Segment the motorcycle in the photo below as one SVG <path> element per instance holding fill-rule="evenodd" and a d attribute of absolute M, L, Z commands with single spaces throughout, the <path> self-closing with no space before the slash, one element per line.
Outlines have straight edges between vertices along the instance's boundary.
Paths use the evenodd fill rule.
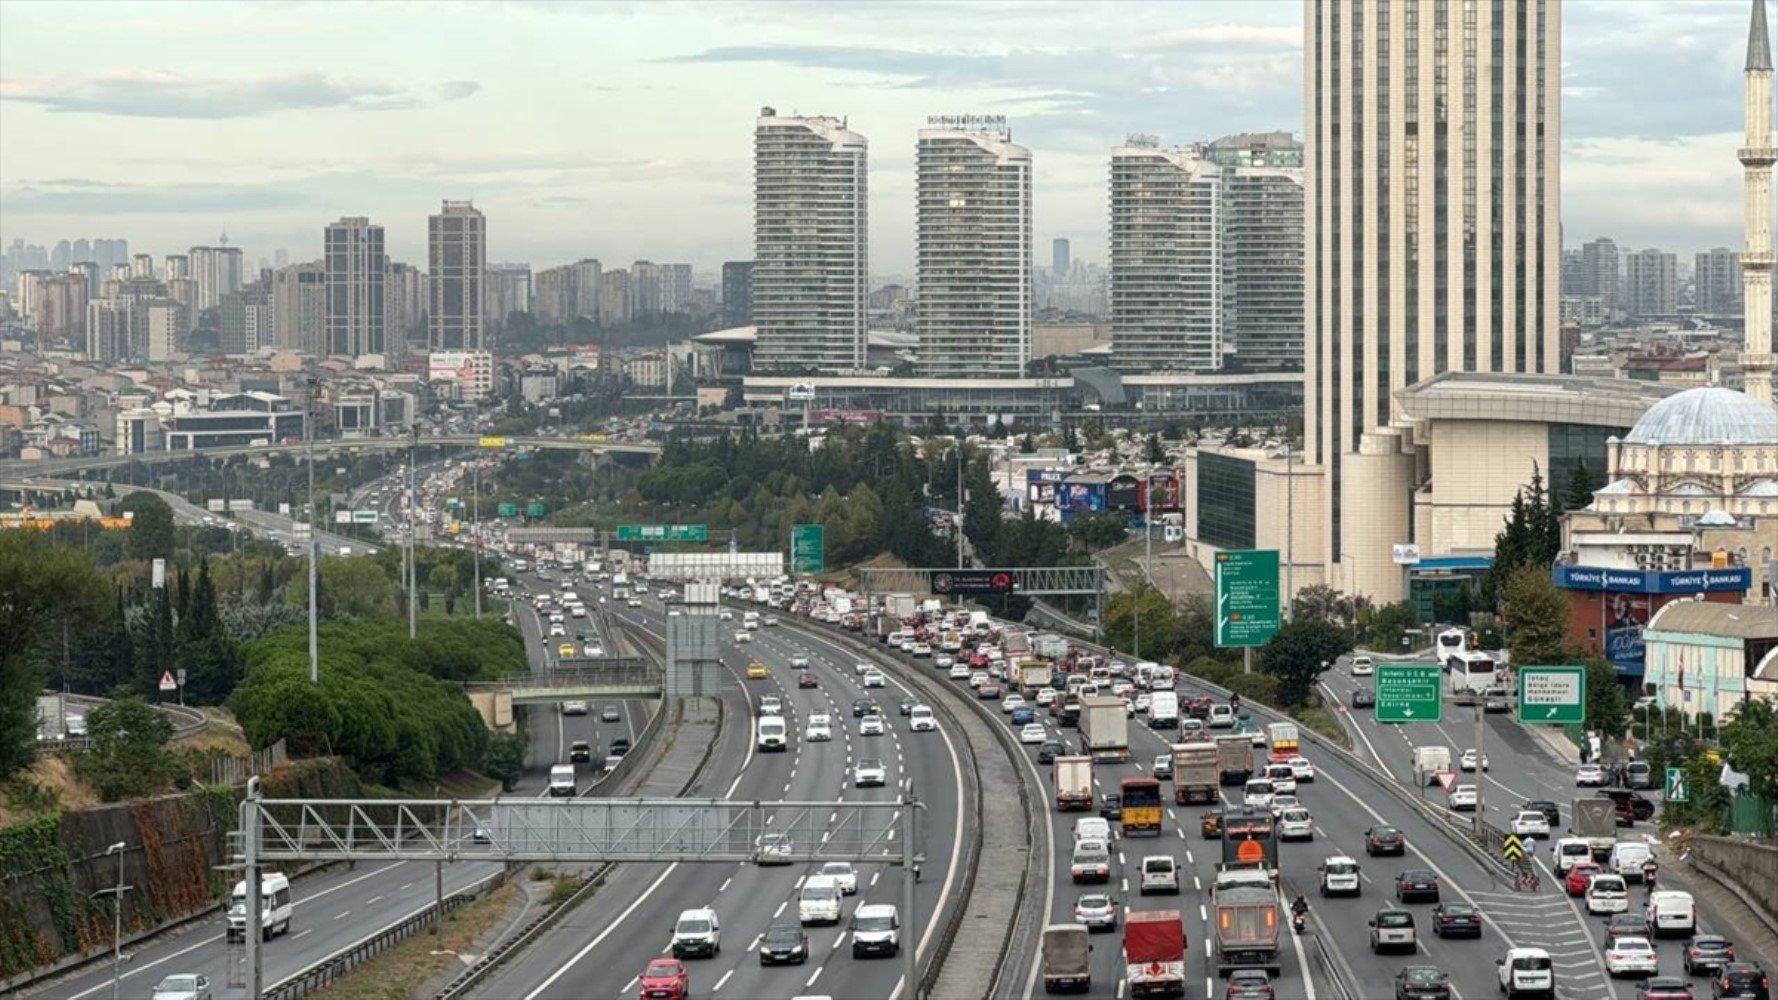
<path fill-rule="evenodd" d="M 1305 933 L 1306 927 L 1306 915 L 1301 913 L 1293 914 L 1293 924 L 1294 932 L 1299 935 Z"/>

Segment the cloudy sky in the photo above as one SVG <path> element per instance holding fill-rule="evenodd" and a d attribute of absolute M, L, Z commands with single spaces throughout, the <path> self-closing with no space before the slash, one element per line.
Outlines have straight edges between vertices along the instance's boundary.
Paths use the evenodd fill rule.
<path fill-rule="evenodd" d="M 1002 113 L 1036 157 L 1035 233 L 1074 238 L 1077 256 L 1103 260 L 1107 151 L 1131 131 L 1182 144 L 1239 131 L 1301 128 L 1301 4 L 1295 0 L 1172 0 L 1142 3 L 933 0 L 774 3 L 562 0 L 444 3 L 129 2 L 8 0 L 0 6 L 0 243 L 117 235 L 156 255 L 227 235 L 254 259 L 284 247 L 297 259 L 319 256 L 321 226 L 339 215 L 368 215 L 386 227 L 392 255 L 423 262 L 425 217 L 443 199 L 473 199 L 489 216 L 490 258 L 546 266 L 574 259 L 690 261 L 702 271 L 751 254 L 751 125 L 759 107 L 844 116 L 870 139 L 873 272 L 910 272 L 914 134 L 927 114 Z M 1564 4 L 1564 220 L 1570 245 L 1604 233 L 1625 245 L 1682 251 L 1740 243 L 1740 82 L 1749 0 L 1569 0 Z"/>

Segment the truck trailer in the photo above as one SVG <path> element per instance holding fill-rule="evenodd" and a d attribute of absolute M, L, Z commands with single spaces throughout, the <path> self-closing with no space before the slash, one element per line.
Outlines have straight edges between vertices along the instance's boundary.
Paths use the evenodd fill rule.
<path fill-rule="evenodd" d="M 1213 900 L 1218 975 L 1225 977 L 1236 969 L 1261 968 L 1274 978 L 1280 974 L 1279 943 L 1282 931 L 1283 910 L 1277 890 L 1249 885 L 1239 885 L 1216 891 Z"/>
<path fill-rule="evenodd" d="M 1185 996 L 1185 959 L 1186 939 L 1183 918 L 1178 910 L 1141 910 L 1127 913 L 1125 924 L 1124 949 L 1126 965 L 1125 977 L 1131 996 Z"/>
<path fill-rule="evenodd" d="M 1220 781 L 1218 747 L 1214 744 L 1203 742 L 1172 745 L 1174 797 L 1177 804 L 1187 804 L 1195 802 L 1213 803 L 1217 801 Z"/>
<path fill-rule="evenodd" d="M 1078 756 L 1056 757 L 1051 766 L 1057 811 L 1091 810 L 1094 804 L 1093 761 L 1090 757 Z"/>
<path fill-rule="evenodd" d="M 1245 784 L 1253 773 L 1253 751 L 1250 739 L 1245 736 L 1225 736 L 1217 737 L 1214 744 L 1217 751 L 1220 783 L 1225 786 Z"/>
<path fill-rule="evenodd" d="M 1123 699 L 1107 695 L 1089 695 L 1082 698 L 1079 725 L 1084 737 L 1084 749 L 1096 762 L 1121 762 L 1130 760 L 1126 711 Z"/>

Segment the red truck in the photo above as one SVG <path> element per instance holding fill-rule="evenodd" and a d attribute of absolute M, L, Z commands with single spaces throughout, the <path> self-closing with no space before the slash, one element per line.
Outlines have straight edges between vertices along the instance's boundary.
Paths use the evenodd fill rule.
<path fill-rule="evenodd" d="M 1184 996 L 1186 991 L 1185 970 L 1186 939 L 1183 918 L 1178 910 L 1144 910 L 1128 912 L 1125 921 L 1124 949 L 1126 962 L 1126 978 L 1132 996 Z"/>

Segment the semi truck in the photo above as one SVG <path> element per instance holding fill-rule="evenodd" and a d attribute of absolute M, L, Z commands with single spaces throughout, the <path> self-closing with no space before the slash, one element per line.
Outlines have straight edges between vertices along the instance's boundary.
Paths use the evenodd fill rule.
<path fill-rule="evenodd" d="M 1142 910 L 1128 912 L 1125 923 L 1124 950 L 1126 966 L 1125 976 L 1131 996 L 1184 996 L 1186 991 L 1185 970 L 1186 935 L 1183 920 L 1179 910 Z"/>
<path fill-rule="evenodd" d="M 1219 776 L 1221 785 L 1244 785 L 1251 776 L 1253 769 L 1253 752 L 1250 739 L 1245 736 L 1225 736 L 1217 737 L 1214 744 L 1218 755 Z"/>
<path fill-rule="evenodd" d="M 1432 746 L 1418 746 L 1413 748 L 1413 765 L 1420 782 L 1428 786 L 1438 784 L 1438 773 L 1452 771 L 1452 755 L 1449 747 L 1438 745 Z"/>
<path fill-rule="evenodd" d="M 1299 729 L 1294 723 L 1284 722 L 1277 722 L 1267 725 L 1267 734 L 1270 751 L 1270 760 L 1275 763 L 1282 763 L 1300 754 Z"/>
<path fill-rule="evenodd" d="M 1126 710 L 1123 699 L 1107 695 L 1088 695 L 1081 699 L 1082 706 L 1079 723 L 1084 737 L 1084 749 L 1096 762 L 1122 762 L 1130 759 Z"/>
<path fill-rule="evenodd" d="M 1218 748 L 1215 744 L 1200 742 L 1172 745 L 1174 795 L 1177 805 L 1195 802 L 1214 803 L 1218 798 L 1218 788 L 1220 781 Z"/>
<path fill-rule="evenodd" d="M 1617 824 L 1615 804 L 1609 797 L 1577 798 L 1572 801 L 1569 828 L 1573 835 L 1586 840 L 1594 858 L 1601 861 L 1606 859 L 1617 839 Z"/>
<path fill-rule="evenodd" d="M 1052 766 L 1057 811 L 1091 810 L 1094 803 L 1093 761 L 1090 757 L 1078 756 L 1056 757 Z"/>
<path fill-rule="evenodd" d="M 1083 924 L 1052 924 L 1044 930 L 1042 941 L 1042 969 L 1045 992 L 1082 991 L 1091 989 L 1089 929 Z"/>
<path fill-rule="evenodd" d="M 1274 978 L 1280 974 L 1279 944 L 1283 922 L 1283 910 L 1277 890 L 1244 883 L 1217 890 L 1213 897 L 1214 921 L 1218 975 L 1225 977 L 1236 969 L 1261 968 Z"/>

